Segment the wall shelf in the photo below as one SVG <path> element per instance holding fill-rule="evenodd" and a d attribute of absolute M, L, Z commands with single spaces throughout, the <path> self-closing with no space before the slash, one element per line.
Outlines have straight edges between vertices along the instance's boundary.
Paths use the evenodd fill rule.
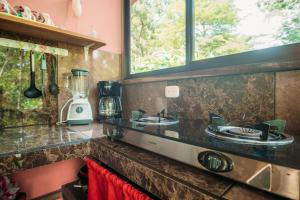
<path fill-rule="evenodd" d="M 106 44 L 100 40 L 96 38 L 77 33 L 71 31 L 65 30 L 52 26 L 38 22 L 33 21 L 25 19 L 19 17 L 4 13 L 0 13 L 0 30 L 17 33 L 19 34 L 46 40 L 54 41 L 85 47 L 89 46 L 90 49 L 98 49 Z"/>

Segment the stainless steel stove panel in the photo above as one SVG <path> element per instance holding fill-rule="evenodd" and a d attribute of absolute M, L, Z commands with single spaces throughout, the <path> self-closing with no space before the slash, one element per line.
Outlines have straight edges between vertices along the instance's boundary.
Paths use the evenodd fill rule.
<path fill-rule="evenodd" d="M 118 130 L 112 125 L 104 124 L 104 133 L 110 137 L 124 142 L 159 154 L 190 165 L 215 173 L 258 188 L 267 191 L 286 197 L 293 199 L 300 199 L 300 177 L 299 170 L 285 167 L 239 156 L 227 153 L 225 153 L 213 150 L 168 139 L 147 134 L 143 134 L 139 132 L 127 129 Z M 222 172 L 218 172 L 207 168 L 199 162 L 199 154 L 202 152 L 213 152 L 227 157 L 232 161 L 233 167 L 232 171 Z"/>

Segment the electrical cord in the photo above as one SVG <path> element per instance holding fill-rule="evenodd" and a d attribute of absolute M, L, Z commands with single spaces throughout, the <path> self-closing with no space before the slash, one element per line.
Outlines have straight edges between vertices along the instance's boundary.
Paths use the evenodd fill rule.
<path fill-rule="evenodd" d="M 72 101 L 73 101 L 73 98 L 70 99 L 65 103 L 61 109 L 60 114 L 59 121 L 55 124 L 60 125 L 61 125 L 67 122 L 66 120 L 64 121 L 62 120 L 63 116 L 62 117 L 63 113 L 63 112 L 66 106 Z"/>

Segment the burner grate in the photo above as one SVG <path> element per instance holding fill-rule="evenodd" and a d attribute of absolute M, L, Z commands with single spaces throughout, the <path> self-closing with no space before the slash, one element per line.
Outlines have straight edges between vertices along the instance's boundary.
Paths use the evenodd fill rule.
<path fill-rule="evenodd" d="M 246 136 L 252 137 L 254 136 L 259 137 L 262 133 L 262 131 L 250 128 L 240 127 L 235 127 L 227 130 L 228 133 L 237 135 Z"/>
<path fill-rule="evenodd" d="M 210 126 L 204 131 L 208 134 L 212 136 L 220 139 L 234 142 L 244 144 L 265 145 L 283 145 L 288 144 L 293 142 L 294 138 L 291 136 L 282 133 L 270 132 L 268 135 L 268 139 L 266 140 L 261 140 L 261 137 L 262 131 L 256 129 L 243 127 L 227 126 L 218 126 L 218 131 L 215 130 L 210 128 Z"/>

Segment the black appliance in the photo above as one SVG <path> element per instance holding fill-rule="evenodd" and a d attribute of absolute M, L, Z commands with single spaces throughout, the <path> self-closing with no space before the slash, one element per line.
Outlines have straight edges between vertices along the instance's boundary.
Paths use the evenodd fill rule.
<path fill-rule="evenodd" d="M 121 103 L 122 89 L 120 82 L 116 81 L 99 81 L 97 85 L 98 91 L 98 101 L 99 99 L 98 111 L 100 124 L 103 120 L 108 119 L 112 119 L 121 118 L 122 114 L 122 107 Z"/>
<path fill-rule="evenodd" d="M 145 123 L 141 124 L 137 123 L 133 120 L 128 120 L 122 119 L 105 121 L 104 126 L 104 132 L 109 139 L 118 140 L 162 155 L 213 173 L 230 178 L 248 185 L 285 197 L 293 199 L 300 199 L 300 136 L 294 133 L 292 136 L 279 129 L 275 129 L 275 124 L 280 124 L 282 120 L 278 120 L 268 121 L 267 123 L 243 126 L 225 122 L 224 120 L 215 115 L 211 115 L 209 127 L 203 120 L 187 120 L 181 119 L 178 124 L 166 125 L 162 124 L 158 125 L 154 125 Z M 266 128 L 268 123 L 271 124 Z"/>

